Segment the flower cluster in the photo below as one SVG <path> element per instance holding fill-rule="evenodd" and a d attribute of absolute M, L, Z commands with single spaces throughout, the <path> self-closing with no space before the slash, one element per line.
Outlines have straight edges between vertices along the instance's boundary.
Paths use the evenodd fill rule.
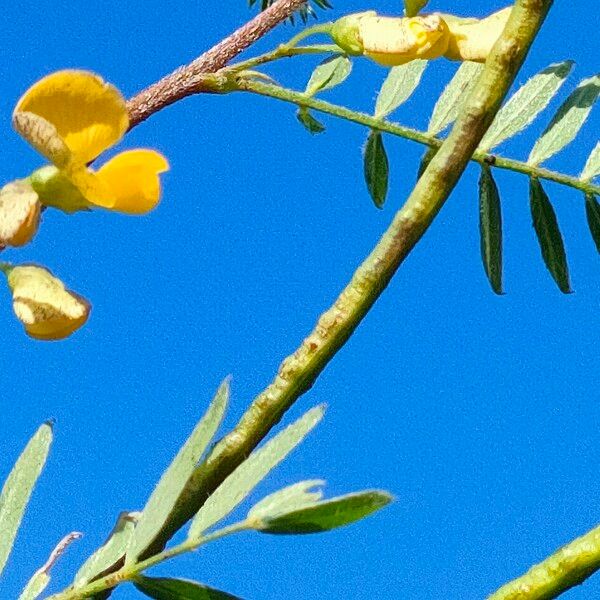
<path fill-rule="evenodd" d="M 26 178 L 9 183 L 0 189 L 0 246 L 21 246 L 27 244 L 37 232 L 43 207 L 54 207 L 68 213 L 98 208 L 134 215 L 146 214 L 158 204 L 161 194 L 160 174 L 168 170 L 168 162 L 162 154 L 150 149 L 137 149 L 121 152 L 95 170 L 89 166 L 101 153 L 118 143 L 129 129 L 129 119 L 125 100 L 118 90 L 93 73 L 76 70 L 64 70 L 52 74 L 35 83 L 19 100 L 13 113 L 13 125 L 17 132 L 51 163 L 39 169 Z M 91 307 L 87 301 L 68 289 L 46 269 L 32 265 L 15 267 L 5 264 L 1 265 L 13 295 L 13 309 L 29 335 L 37 339 L 60 339 L 66 337 L 85 323 Z"/>
<path fill-rule="evenodd" d="M 424 16 L 397 18 L 379 16 L 373 11 L 354 14 L 342 18 L 333 25 L 331 35 L 336 44 L 350 55 L 364 55 L 385 66 L 394 66 L 401 65 L 416 59 L 432 59 L 443 57 L 453 60 L 484 62 L 503 30 L 513 8 L 507 7 L 483 19 L 465 18 L 436 13 Z"/>

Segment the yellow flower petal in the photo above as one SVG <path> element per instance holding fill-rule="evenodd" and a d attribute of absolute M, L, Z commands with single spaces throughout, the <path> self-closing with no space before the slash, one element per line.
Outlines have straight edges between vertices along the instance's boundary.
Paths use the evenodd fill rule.
<path fill-rule="evenodd" d="M 99 76 L 86 71 L 67 70 L 54 73 L 42 79 L 32 86 L 20 99 L 15 109 L 15 119 L 22 113 L 31 113 L 44 120 L 55 128 L 58 135 L 70 150 L 76 161 L 85 164 L 96 158 L 99 154 L 119 141 L 127 130 L 129 123 L 125 100 L 117 89 L 104 81 Z"/>
<path fill-rule="evenodd" d="M 23 246 L 33 238 L 37 231 L 40 219 L 41 205 L 37 194 L 29 184 L 24 181 L 15 181 L 4 186 L 0 191 L 0 246 Z"/>
<path fill-rule="evenodd" d="M 63 283 L 52 275 L 47 269 L 31 265 L 14 267 L 8 274 L 8 282 L 13 295 L 13 309 L 17 317 L 23 324 L 28 335 L 38 340 L 56 340 L 66 338 L 85 323 L 89 315 L 91 307 L 87 300 L 75 293 L 66 289 Z"/>
<path fill-rule="evenodd" d="M 450 32 L 448 49 L 445 53 L 445 57 L 451 60 L 455 60 L 479 62 L 485 62 L 493 46 L 502 33 L 510 15 L 513 7 L 507 7 L 481 20 L 469 18 L 464 19 L 450 15 L 442 15 L 447 24 Z"/>
<path fill-rule="evenodd" d="M 168 170 L 169 166 L 165 157 L 156 151 L 147 149 L 137 149 L 120 153 L 101 167 L 96 173 L 96 177 L 106 189 L 110 190 L 110 195 L 104 203 L 94 201 L 94 203 L 109 209 L 129 214 L 145 214 L 154 208 L 160 200 L 161 190 L 159 174 Z"/>

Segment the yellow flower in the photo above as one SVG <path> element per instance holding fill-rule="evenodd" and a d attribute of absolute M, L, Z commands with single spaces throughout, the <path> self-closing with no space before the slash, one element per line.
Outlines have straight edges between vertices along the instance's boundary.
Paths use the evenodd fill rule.
<path fill-rule="evenodd" d="M 38 196 L 29 183 L 25 181 L 15 181 L 4 186 L 0 191 L 0 246 L 21 246 L 26 244 L 34 237 L 39 225 L 41 208 Z"/>
<path fill-rule="evenodd" d="M 128 130 L 129 122 L 125 100 L 117 89 L 93 73 L 75 70 L 66 70 L 54 73 L 40 80 L 29 89 L 18 102 L 13 115 L 13 123 L 16 130 L 54 165 L 54 169 L 46 168 L 43 177 L 32 177 L 32 182 L 43 203 L 69 211 L 96 206 L 131 214 L 143 214 L 153 209 L 159 203 L 161 190 L 159 174 L 168 170 L 168 162 L 161 154 L 153 150 L 130 150 L 117 155 L 95 172 L 86 166 L 105 150 L 119 142 Z"/>
<path fill-rule="evenodd" d="M 91 307 L 87 300 L 75 293 L 65 288 L 64 284 L 46 269 L 42 267 L 31 265 L 8 268 L 8 282 L 13 298 L 13 309 L 17 317 L 23 324 L 28 335 L 39 340 L 59 340 L 67 337 L 84 324 L 88 318 Z"/>

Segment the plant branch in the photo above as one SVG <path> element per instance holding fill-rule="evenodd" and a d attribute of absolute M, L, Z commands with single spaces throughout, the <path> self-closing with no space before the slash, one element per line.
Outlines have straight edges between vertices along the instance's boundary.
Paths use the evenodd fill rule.
<path fill-rule="evenodd" d="M 47 598 L 46 600 L 82 600 L 110 589 L 125 581 L 132 581 L 144 571 L 158 564 L 183 554 L 196 550 L 200 547 L 229 535 L 249 529 L 248 521 L 241 521 L 225 527 L 205 536 L 195 539 L 188 539 L 178 545 L 163 551 L 143 561 L 129 565 L 123 566 L 118 570 L 93 581 L 77 589 L 71 587 Z"/>
<path fill-rule="evenodd" d="M 557 597 L 569 589 L 580 584 L 593 573 L 600 568 L 600 526 L 574 540 L 540 563 L 534 566 L 522 576 L 504 585 L 488 598 L 488 600 L 550 600 Z"/>
<path fill-rule="evenodd" d="M 483 71 L 449 136 L 442 144 L 408 199 L 370 255 L 356 271 L 351 281 L 328 311 L 322 315 L 313 331 L 293 354 L 284 360 L 273 382 L 258 395 L 233 431 L 220 441 L 203 464 L 197 468 L 181 496 L 167 524 L 146 555 L 160 550 L 171 536 L 196 513 L 210 493 L 238 466 L 269 432 L 291 405 L 312 386 L 318 376 L 346 342 L 383 291 L 402 262 L 421 238 L 448 197 L 498 110 L 512 83 L 536 34 L 552 4 L 552 0 L 517 0 L 506 28 L 487 61 Z"/>
<path fill-rule="evenodd" d="M 128 101 L 128 108 L 130 119 L 130 130 L 156 112 L 185 97 L 203 91 L 203 80 L 206 75 L 214 73 L 225 66 L 234 58 L 305 4 L 306 0 L 277 0 L 268 8 L 189 64 L 181 67 L 139 93 Z"/>
<path fill-rule="evenodd" d="M 308 96 L 304 93 L 274 85 L 262 83 L 255 80 L 240 78 L 237 84 L 239 90 L 274 98 L 300 106 L 308 108 L 362 125 L 435 148 L 442 146 L 443 140 L 431 134 L 403 126 L 397 123 L 373 116 Z M 499 168 L 526 174 L 530 176 L 555 182 L 577 189 L 585 193 L 600 195 L 600 186 L 578 178 L 520 161 L 477 150 L 470 159 L 483 165 L 483 163 Z"/>

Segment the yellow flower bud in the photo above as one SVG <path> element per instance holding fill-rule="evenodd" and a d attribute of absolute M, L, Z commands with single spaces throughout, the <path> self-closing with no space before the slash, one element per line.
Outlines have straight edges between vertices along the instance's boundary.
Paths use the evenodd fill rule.
<path fill-rule="evenodd" d="M 25 181 L 15 181 L 4 186 L 0 191 L 0 246 L 22 246 L 28 243 L 35 235 L 39 225 L 41 208 L 38 196 L 29 183 Z"/>
<path fill-rule="evenodd" d="M 23 324 L 28 335 L 39 340 L 59 340 L 67 337 L 84 324 L 88 318 L 91 307 L 87 300 L 75 293 L 65 288 L 63 282 L 56 278 L 45 268 L 32 265 L 25 265 L 8 269 L 8 283 L 12 292 L 14 313 Z"/>

